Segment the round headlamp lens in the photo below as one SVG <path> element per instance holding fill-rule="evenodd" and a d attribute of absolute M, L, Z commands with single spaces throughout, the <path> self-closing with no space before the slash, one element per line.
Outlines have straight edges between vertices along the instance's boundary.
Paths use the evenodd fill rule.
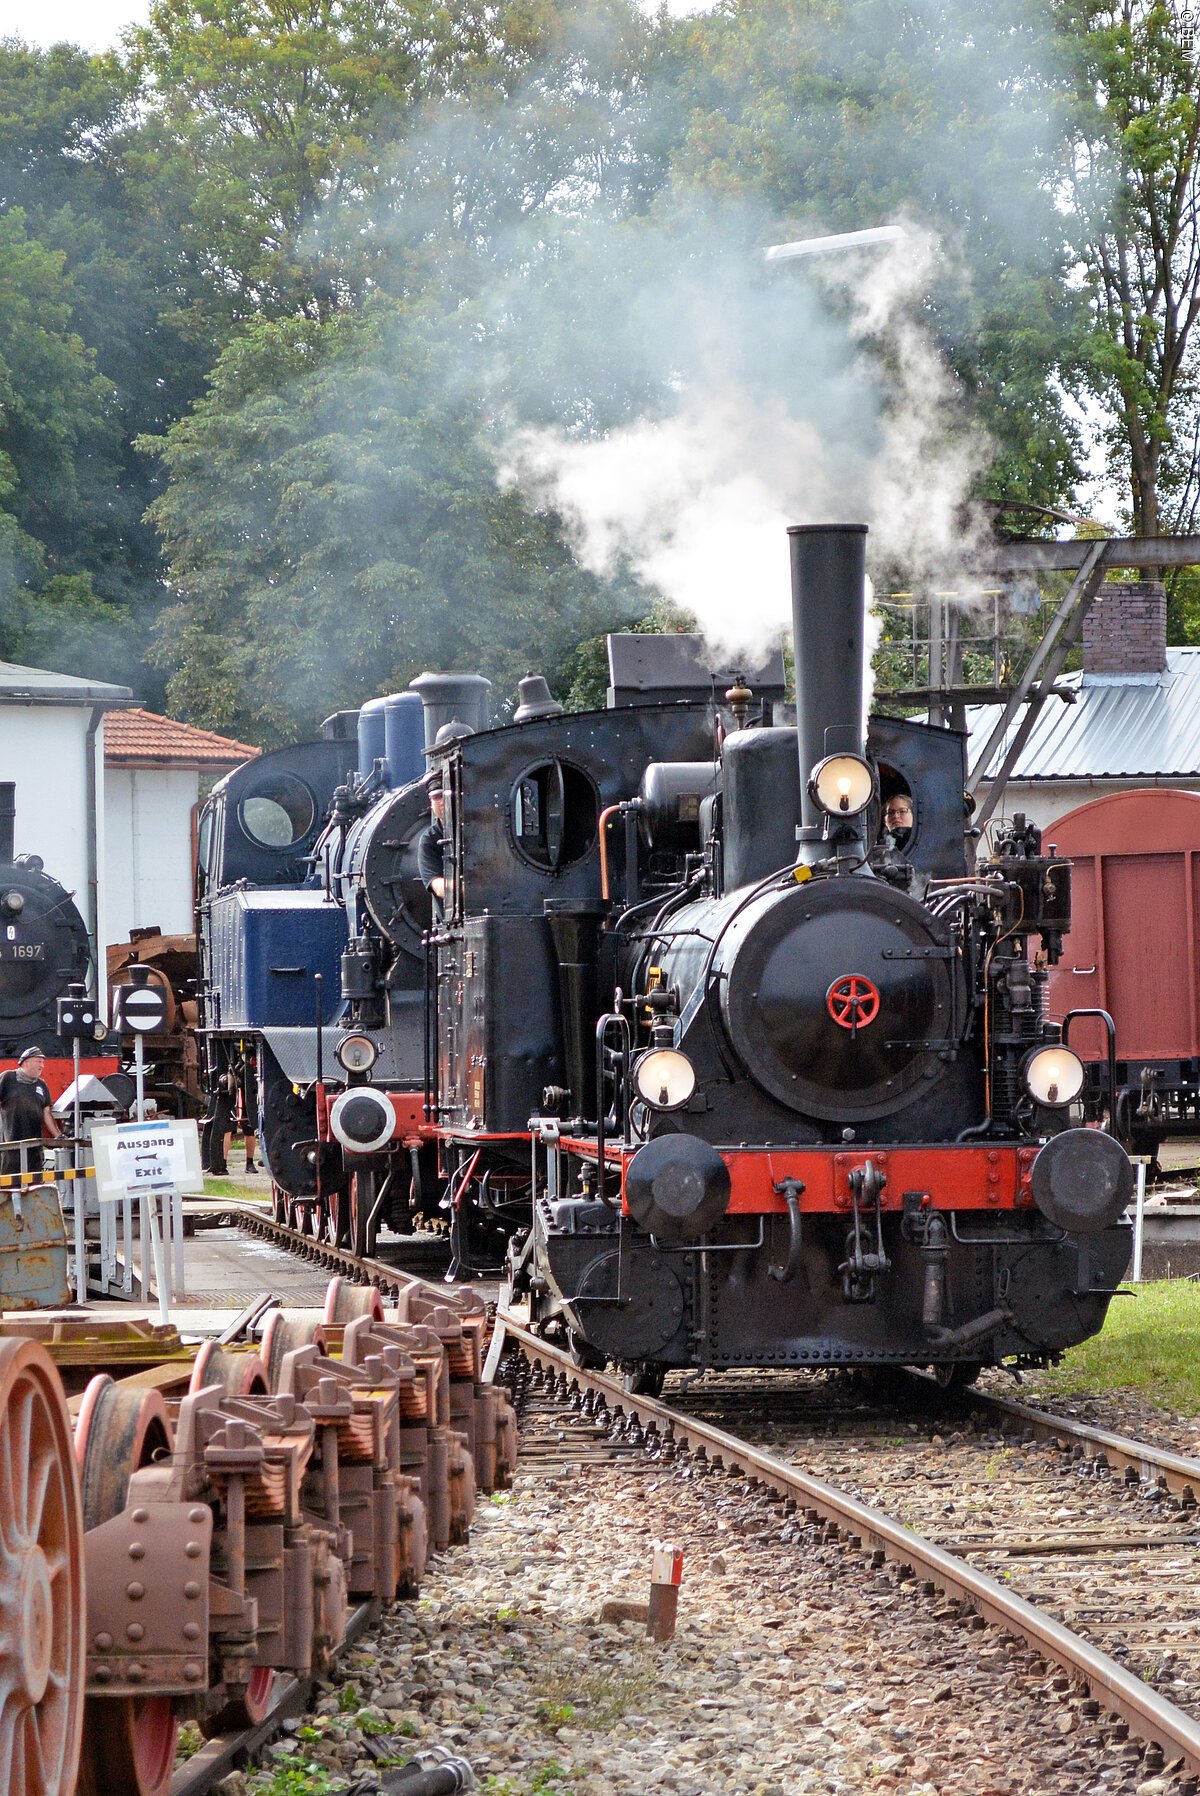
<path fill-rule="evenodd" d="M 344 1037 L 335 1050 L 337 1060 L 346 1072 L 357 1075 L 368 1072 L 374 1065 L 378 1057 L 378 1048 L 369 1036 L 355 1033 Z"/>
<path fill-rule="evenodd" d="M 1075 1101 L 1082 1092 L 1086 1076 L 1084 1064 L 1072 1050 L 1058 1045 L 1050 1045 L 1034 1051 L 1025 1063 L 1024 1078 L 1026 1089 L 1036 1102 L 1047 1107 L 1064 1107 Z"/>
<path fill-rule="evenodd" d="M 634 1070 L 633 1081 L 638 1097 L 649 1107 L 657 1111 L 675 1110 L 686 1104 L 694 1094 L 696 1083 L 695 1070 L 688 1057 L 678 1049 L 651 1049 L 641 1057 Z"/>
<path fill-rule="evenodd" d="M 874 769 L 861 757 L 850 753 L 828 756 L 813 769 L 808 784 L 810 796 L 821 809 L 832 816 L 854 816 L 860 814 L 874 797 L 876 788 Z"/>

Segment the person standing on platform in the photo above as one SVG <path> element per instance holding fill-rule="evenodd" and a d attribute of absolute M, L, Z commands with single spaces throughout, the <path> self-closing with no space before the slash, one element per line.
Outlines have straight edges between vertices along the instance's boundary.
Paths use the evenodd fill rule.
<path fill-rule="evenodd" d="M 52 1113 L 50 1092 L 42 1077 L 45 1059 L 40 1047 L 30 1046 L 21 1053 L 17 1068 L 0 1075 L 0 1122 L 5 1142 L 53 1140 L 63 1133 Z M 0 1166 L 6 1175 L 22 1171 L 20 1149 L 10 1148 L 0 1156 Z M 40 1171 L 40 1164 L 29 1169 Z"/>

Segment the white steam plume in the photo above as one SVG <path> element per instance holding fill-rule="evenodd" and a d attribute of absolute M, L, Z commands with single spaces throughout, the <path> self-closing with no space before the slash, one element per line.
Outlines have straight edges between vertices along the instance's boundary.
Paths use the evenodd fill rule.
<path fill-rule="evenodd" d="M 625 560 L 641 579 L 695 615 L 707 639 L 722 656 L 758 658 L 778 641 L 788 617 L 787 524 L 866 521 L 871 527 L 870 553 L 915 569 L 945 572 L 969 558 L 962 525 L 970 487 L 988 452 L 983 436 L 961 428 L 952 381 L 913 312 L 930 280 L 938 246 L 928 234 L 910 231 L 883 254 L 858 252 L 830 264 L 804 265 L 827 291 L 822 305 L 810 285 L 795 287 L 794 344 L 786 347 L 798 376 L 783 391 L 766 372 L 781 346 L 730 341 L 716 292 L 697 283 L 678 322 L 682 360 L 692 363 L 672 384 L 666 416 L 638 421 L 587 441 L 553 428 L 523 428 L 511 433 L 501 459 L 500 480 L 521 485 L 539 505 L 560 510 L 584 564 L 605 574 Z M 745 337 L 761 319 L 753 303 L 735 310 Z M 845 356 L 842 370 L 830 372 L 832 343 Z M 778 323 L 778 294 L 762 317 Z M 780 268 L 768 279 L 797 281 L 797 275 Z"/>

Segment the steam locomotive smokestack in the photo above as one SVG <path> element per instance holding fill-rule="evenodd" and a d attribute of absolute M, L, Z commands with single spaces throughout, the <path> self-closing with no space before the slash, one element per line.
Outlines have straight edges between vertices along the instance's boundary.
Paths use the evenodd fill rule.
<path fill-rule="evenodd" d="M 863 722 L 866 524 L 797 526 L 789 527 L 798 743 L 803 824 L 814 828 L 825 821 L 806 790 L 809 774 L 818 761 L 837 751 L 863 753 Z"/>
<path fill-rule="evenodd" d="M 15 825 L 15 784 L 11 782 L 0 782 L 0 864 L 10 864 L 14 859 Z"/>

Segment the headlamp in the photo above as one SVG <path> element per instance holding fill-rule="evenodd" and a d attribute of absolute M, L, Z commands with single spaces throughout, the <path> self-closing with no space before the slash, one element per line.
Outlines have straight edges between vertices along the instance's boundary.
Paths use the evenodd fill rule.
<path fill-rule="evenodd" d="M 350 1153 L 364 1155 L 379 1151 L 393 1139 L 397 1132 L 396 1113 L 388 1098 L 377 1087 L 350 1087 L 337 1095 L 330 1111 L 330 1130 L 336 1140 Z"/>
<path fill-rule="evenodd" d="M 832 816 L 855 816 L 861 813 L 876 795 L 876 782 L 874 769 L 864 758 L 853 754 L 838 754 L 825 757 L 811 772 L 808 783 L 808 793 L 821 810 Z"/>
<path fill-rule="evenodd" d="M 1053 1108 L 1064 1108 L 1074 1102 L 1082 1092 L 1086 1076 L 1084 1064 L 1073 1051 L 1060 1045 L 1049 1045 L 1033 1051 L 1026 1060 L 1022 1069 L 1024 1082 L 1029 1095 L 1040 1105 Z"/>
<path fill-rule="evenodd" d="M 633 1084 L 638 1097 L 651 1109 L 662 1112 L 678 1109 L 687 1104 L 695 1091 L 696 1083 L 695 1069 L 686 1055 L 675 1048 L 650 1049 L 640 1057 L 633 1070 Z"/>
<path fill-rule="evenodd" d="M 348 1074 L 361 1075 L 370 1071 L 378 1057 L 379 1050 L 377 1045 L 368 1035 L 354 1032 L 342 1038 L 335 1050 L 335 1056 L 338 1062 Z"/>

